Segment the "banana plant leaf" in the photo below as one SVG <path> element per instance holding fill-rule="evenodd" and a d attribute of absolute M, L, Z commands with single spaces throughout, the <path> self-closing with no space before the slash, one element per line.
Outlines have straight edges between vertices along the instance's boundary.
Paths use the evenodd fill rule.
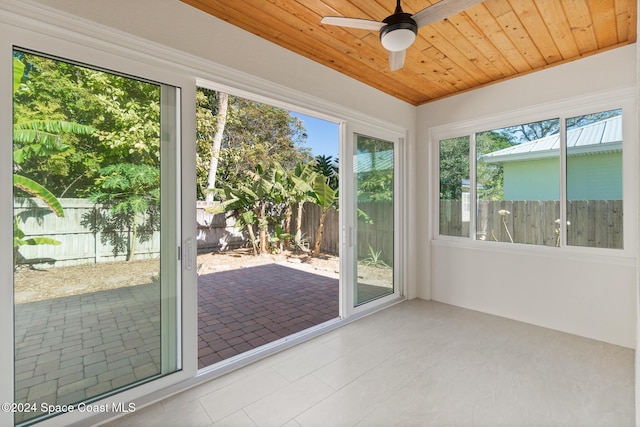
<path fill-rule="evenodd" d="M 46 244 L 51 245 L 57 245 L 55 246 L 62 245 L 60 241 L 51 238 L 45 237 L 35 237 L 27 239 L 21 239 L 16 242 L 16 238 L 14 236 L 14 247 L 17 247 L 25 245 L 42 245 Z"/>
<path fill-rule="evenodd" d="M 314 197 L 318 205 L 325 210 L 334 205 L 336 198 L 336 191 L 331 188 L 326 182 L 325 176 L 319 175 L 315 179 L 313 183 Z"/>
<path fill-rule="evenodd" d="M 63 207 L 55 196 L 48 190 L 45 187 L 31 179 L 17 174 L 13 175 L 14 186 L 40 199 L 50 208 L 51 208 L 58 217 L 64 217 Z"/>

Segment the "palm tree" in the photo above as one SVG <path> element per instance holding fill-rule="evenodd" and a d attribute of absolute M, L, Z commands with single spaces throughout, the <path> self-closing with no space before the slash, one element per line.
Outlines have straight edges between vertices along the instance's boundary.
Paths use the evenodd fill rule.
<path fill-rule="evenodd" d="M 327 181 L 327 183 L 332 189 L 337 190 L 339 183 L 339 172 L 338 161 L 329 155 L 319 155 L 314 158 L 315 164 L 314 168 L 316 172 L 317 172 L 325 177 Z"/>

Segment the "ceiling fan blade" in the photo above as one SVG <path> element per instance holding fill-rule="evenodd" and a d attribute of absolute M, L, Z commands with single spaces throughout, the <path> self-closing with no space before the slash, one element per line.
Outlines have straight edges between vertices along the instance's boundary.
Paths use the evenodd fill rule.
<path fill-rule="evenodd" d="M 442 20 L 461 12 L 483 1 L 484 0 L 441 0 L 439 2 L 425 8 L 411 16 L 420 28 Z"/>
<path fill-rule="evenodd" d="M 401 51 L 389 51 L 389 66 L 391 71 L 395 71 L 403 68 L 404 63 L 406 54 L 406 49 Z"/>
<path fill-rule="evenodd" d="M 327 17 L 323 17 L 320 24 L 332 25 L 352 28 L 363 29 L 367 30 L 378 31 L 387 24 L 373 20 L 354 18 L 341 17 L 333 16 L 329 16 Z"/>

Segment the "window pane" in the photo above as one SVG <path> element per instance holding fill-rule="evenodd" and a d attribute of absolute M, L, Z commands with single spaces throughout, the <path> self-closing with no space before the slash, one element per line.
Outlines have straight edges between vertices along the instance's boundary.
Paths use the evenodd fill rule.
<path fill-rule="evenodd" d="M 394 145 L 390 142 L 358 135 L 356 143 L 356 152 L 354 163 L 356 181 L 357 203 L 356 251 L 357 255 L 355 292 L 354 305 L 356 306 L 394 293 L 393 271 L 394 251 L 394 196 L 393 191 L 394 169 Z"/>
<path fill-rule="evenodd" d="M 14 188 L 15 402 L 37 403 L 36 411 L 16 414 L 17 423 L 57 413 L 56 405 L 71 405 L 96 399 L 104 395 L 177 369 L 176 337 L 176 236 L 170 237 L 174 224 L 159 225 L 175 204 L 168 191 L 160 204 L 161 182 L 175 188 L 175 180 L 164 165 L 161 172 L 161 159 L 175 159 L 176 89 L 16 50 L 14 54 L 14 127 L 13 150 Z M 52 414 L 45 413 L 42 408 L 51 408 Z"/>
<path fill-rule="evenodd" d="M 440 141 L 439 150 L 440 212 L 439 230 L 440 235 L 469 237 L 470 211 L 470 175 L 469 157 L 470 149 L 469 136 L 444 140 Z"/>
<path fill-rule="evenodd" d="M 567 245 L 623 249 L 622 145 L 622 113 L 620 109 L 569 118 L 566 122 L 567 131 Z"/>
<path fill-rule="evenodd" d="M 554 119 L 488 131 L 476 134 L 477 178 L 477 239 L 484 240 L 552 246 L 559 245 L 558 219 L 560 212 L 559 200 L 560 182 L 560 148 L 559 119 Z"/>

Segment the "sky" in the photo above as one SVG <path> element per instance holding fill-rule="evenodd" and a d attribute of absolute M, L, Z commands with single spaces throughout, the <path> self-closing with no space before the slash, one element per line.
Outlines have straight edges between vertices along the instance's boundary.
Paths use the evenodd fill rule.
<path fill-rule="evenodd" d="M 338 157 L 339 147 L 339 128 L 338 124 L 295 112 L 291 112 L 291 115 L 301 120 L 308 136 L 306 142 L 306 146 L 311 148 L 313 156 L 322 155 L 332 156 L 334 159 Z"/>

